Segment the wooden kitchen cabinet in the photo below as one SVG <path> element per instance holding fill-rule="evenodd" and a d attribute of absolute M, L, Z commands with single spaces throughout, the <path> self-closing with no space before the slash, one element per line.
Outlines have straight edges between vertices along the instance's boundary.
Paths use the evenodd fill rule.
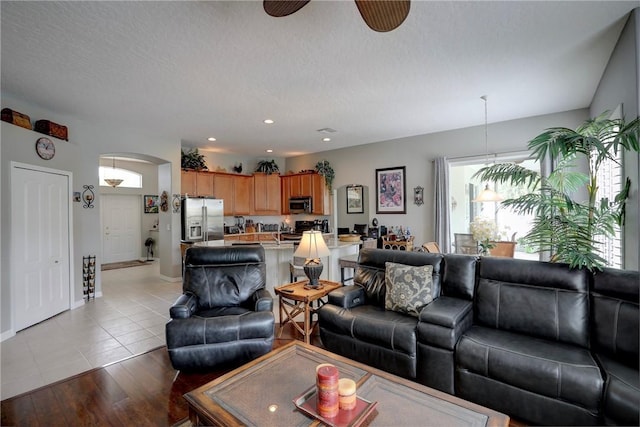
<path fill-rule="evenodd" d="M 212 173 L 207 171 L 181 170 L 181 195 L 188 195 L 194 197 L 213 197 L 213 182 Z"/>
<path fill-rule="evenodd" d="M 281 209 L 281 191 L 280 178 L 279 174 L 275 174 L 255 173 L 253 177 L 254 190 L 254 215 L 280 215 Z"/>
<path fill-rule="evenodd" d="M 213 188 L 215 197 L 224 200 L 224 216 L 239 215 L 249 215 L 252 213 L 253 199 L 253 177 L 251 176 L 222 173 L 214 172 L 213 174 Z"/>
<path fill-rule="evenodd" d="M 319 215 L 330 215 L 330 199 L 324 177 L 316 173 L 301 173 L 281 176 L 281 198 L 282 214 L 290 214 L 289 207 L 289 199 L 292 197 L 312 197 L 312 214 Z"/>

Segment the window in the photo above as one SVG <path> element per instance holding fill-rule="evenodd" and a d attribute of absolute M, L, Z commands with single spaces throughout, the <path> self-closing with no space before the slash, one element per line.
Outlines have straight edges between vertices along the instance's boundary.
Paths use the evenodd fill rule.
<path fill-rule="evenodd" d="M 500 202 L 489 202 L 479 203 L 473 201 L 483 189 L 485 184 L 476 179 L 472 180 L 471 177 L 481 168 L 485 166 L 485 159 L 471 158 L 471 159 L 450 160 L 451 232 L 453 242 L 455 242 L 455 234 L 470 233 L 470 223 L 477 217 L 485 217 L 494 221 L 500 234 L 500 240 L 510 241 L 514 239 L 517 241 L 528 233 L 534 215 L 521 216 L 507 209 L 500 209 Z M 498 155 L 493 159 L 496 163 L 515 162 L 526 168 L 538 171 L 541 169 L 536 161 L 529 159 L 529 153 L 524 152 L 507 155 Z M 507 184 L 497 185 L 489 183 L 490 187 L 497 191 L 504 199 L 518 197 L 528 192 L 525 187 L 513 187 Z M 516 247 L 515 258 L 530 259 L 539 259 L 539 254 L 519 243 Z"/>
<path fill-rule="evenodd" d="M 622 190 L 623 182 L 623 170 L 622 166 L 623 162 L 622 152 L 618 152 L 614 160 L 609 159 L 602 162 L 599 168 L 596 172 L 596 177 L 598 184 L 598 188 L 596 200 L 600 200 L 605 197 L 612 201 L 618 193 Z M 615 268 L 623 268 L 622 247 L 622 230 L 617 224 L 614 228 L 614 236 L 607 238 L 604 236 L 596 236 L 595 239 L 598 243 L 598 247 L 601 255 L 607 262 L 607 266 Z"/>
<path fill-rule="evenodd" d="M 123 179 L 123 182 L 117 187 L 119 188 L 123 187 L 130 188 L 142 188 L 142 175 L 138 173 L 129 170 L 104 166 L 99 166 L 99 178 L 100 186 L 109 186 L 103 179 Z"/>

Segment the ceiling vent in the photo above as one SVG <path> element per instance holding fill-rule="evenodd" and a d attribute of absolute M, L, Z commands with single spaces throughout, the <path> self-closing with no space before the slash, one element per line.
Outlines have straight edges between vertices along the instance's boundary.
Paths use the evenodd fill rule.
<path fill-rule="evenodd" d="M 317 132 L 324 133 L 328 133 L 326 134 L 332 133 L 334 133 L 338 132 L 334 129 L 330 128 L 326 127 L 328 128 L 322 128 L 317 130 Z"/>

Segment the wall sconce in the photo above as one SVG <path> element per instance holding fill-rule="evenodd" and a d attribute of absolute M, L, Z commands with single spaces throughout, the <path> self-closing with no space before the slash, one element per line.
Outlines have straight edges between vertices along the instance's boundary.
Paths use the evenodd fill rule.
<path fill-rule="evenodd" d="M 180 212 L 181 204 L 181 195 L 179 194 L 173 194 L 172 197 L 172 201 L 173 213 L 178 213 Z"/>
<path fill-rule="evenodd" d="M 94 186 L 92 185 L 83 185 L 84 191 L 82 192 L 83 208 L 92 208 L 94 207 L 93 203 L 95 202 L 95 194 L 93 190 Z"/>

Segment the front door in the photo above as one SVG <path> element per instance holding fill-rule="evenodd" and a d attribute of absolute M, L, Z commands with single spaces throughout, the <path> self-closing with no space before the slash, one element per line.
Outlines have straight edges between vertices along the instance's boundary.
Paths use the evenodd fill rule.
<path fill-rule="evenodd" d="M 13 307 L 16 332 L 53 316 L 70 308 L 70 231 L 70 176 L 62 172 L 29 169 L 28 166 L 13 165 L 11 172 L 11 220 L 12 224 L 11 283 L 14 303 Z"/>
<path fill-rule="evenodd" d="M 102 203 L 101 208 L 103 232 L 103 263 L 108 263 L 128 261 L 140 258 L 141 254 L 141 201 L 139 196 L 119 195 L 101 195 L 101 201 Z"/>

